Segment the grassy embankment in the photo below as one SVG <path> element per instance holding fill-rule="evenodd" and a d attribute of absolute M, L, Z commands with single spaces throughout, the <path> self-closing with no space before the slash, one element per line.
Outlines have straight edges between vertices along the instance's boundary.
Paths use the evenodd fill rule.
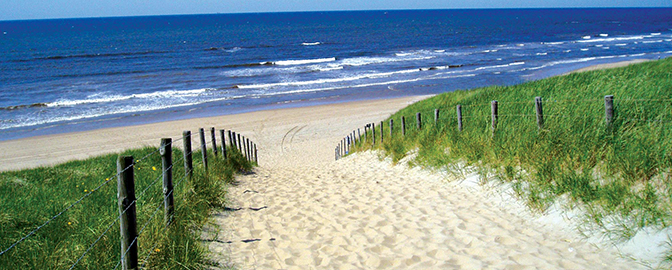
<path fill-rule="evenodd" d="M 393 138 L 389 136 L 389 118 L 385 122 L 385 143 L 376 145 L 396 162 L 417 149 L 417 157 L 412 161 L 415 165 L 447 171 L 458 174 L 469 168 L 498 181 L 510 184 L 519 196 L 533 209 L 542 211 L 557 201 L 586 210 L 586 225 L 603 232 L 613 240 L 627 240 L 643 227 L 664 228 L 672 224 L 672 173 L 672 58 L 622 68 L 571 74 L 509 87 L 491 87 L 446 93 L 412 105 L 391 116 L 396 126 Z M 614 95 L 615 119 L 611 128 L 605 124 L 604 95 Z M 542 96 L 545 121 L 543 129 L 537 127 L 534 102 L 536 96 Z M 494 137 L 491 130 L 490 103 L 498 99 L 500 116 Z M 464 129 L 461 133 L 457 130 L 456 107 L 459 103 L 463 106 Z M 415 126 L 415 112 L 421 112 L 425 125 L 419 132 Z M 406 117 L 408 133 L 402 138 L 399 125 L 401 116 Z M 440 121 L 434 125 L 433 114 L 435 108 L 441 108 Z M 367 145 L 357 145 L 358 150 L 372 148 L 370 138 Z M 667 262 L 672 261 L 672 256 L 667 256 Z"/>
<path fill-rule="evenodd" d="M 251 169 L 252 165 L 237 151 L 227 159 L 209 155 L 209 173 L 205 174 L 199 152 L 194 153 L 194 174 L 191 180 L 185 177 L 181 150 L 173 148 L 174 167 L 173 171 L 175 210 L 174 222 L 167 229 L 164 224 L 164 217 L 161 172 L 161 158 L 156 149 L 149 147 L 80 161 L 75 161 L 52 167 L 0 173 L 0 245 L 3 250 L 97 187 L 106 182 L 102 187 L 9 251 L 0 256 L 0 269 L 69 269 L 100 236 L 99 241 L 73 269 L 114 269 L 120 259 L 120 240 L 117 199 L 116 160 L 119 155 L 132 155 L 136 160 L 153 153 L 135 165 L 135 187 L 137 200 L 138 232 L 147 224 L 146 228 L 139 236 L 138 263 L 150 269 L 198 269 L 204 266 L 207 248 L 201 245 L 200 236 L 202 226 L 206 223 L 213 208 L 223 206 L 226 192 L 226 184 L 233 180 L 234 173 Z"/>

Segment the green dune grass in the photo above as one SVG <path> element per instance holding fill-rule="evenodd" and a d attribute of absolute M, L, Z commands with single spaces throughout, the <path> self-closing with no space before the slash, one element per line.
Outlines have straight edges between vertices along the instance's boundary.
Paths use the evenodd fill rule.
<path fill-rule="evenodd" d="M 585 210 L 587 223 L 615 241 L 627 240 L 640 229 L 646 227 L 662 229 L 672 224 L 672 184 L 670 171 L 672 167 L 672 58 L 620 68 L 565 75 L 508 87 L 490 87 L 445 93 L 403 108 L 384 122 L 384 143 L 372 146 L 370 140 L 355 147 L 355 151 L 374 148 L 381 149 L 396 162 L 413 152 L 418 154 L 412 161 L 416 165 L 458 173 L 464 166 L 477 170 L 483 175 L 493 175 L 496 180 L 510 184 L 531 209 L 542 211 L 561 198 L 572 206 L 578 206 Z M 605 122 L 604 95 L 614 95 L 615 118 L 609 127 Z M 544 126 L 539 130 L 536 120 L 534 100 L 537 96 L 543 97 Z M 491 128 L 491 100 L 497 100 L 499 104 L 498 126 L 493 136 Z M 456 107 L 459 103 L 462 107 L 464 129 L 461 133 L 457 128 Z M 420 111 L 425 126 L 419 131 L 415 125 L 415 113 Z M 407 134 L 402 137 L 400 124 L 402 115 L 406 118 Z M 389 135 L 389 119 L 394 120 L 396 126 L 392 140 Z M 435 124 L 433 112 L 437 107 L 440 111 L 439 121 Z"/>
<path fill-rule="evenodd" d="M 174 223 L 166 229 L 164 222 L 161 170 L 161 159 L 155 147 L 126 151 L 120 154 L 107 155 L 50 167 L 0 173 L 0 247 L 4 250 L 42 224 L 97 187 L 103 185 L 89 196 L 0 257 L 0 269 L 69 269 L 100 236 L 99 242 L 91 249 L 73 269 L 114 269 L 120 260 L 120 248 L 117 197 L 116 160 L 119 155 L 131 155 L 136 159 L 140 159 L 134 167 L 137 204 L 138 232 L 147 224 L 138 239 L 139 247 L 138 252 L 139 264 L 151 269 L 194 269 L 203 268 L 207 248 L 201 245 L 200 237 L 201 229 L 206 222 L 213 207 L 223 206 L 226 187 L 236 172 L 250 169 L 251 165 L 237 151 L 228 159 L 209 157 L 209 174 L 204 172 L 200 152 L 194 153 L 194 176 L 190 179 L 185 177 L 181 150 L 173 149 L 174 166 L 173 171 L 175 211 Z"/>

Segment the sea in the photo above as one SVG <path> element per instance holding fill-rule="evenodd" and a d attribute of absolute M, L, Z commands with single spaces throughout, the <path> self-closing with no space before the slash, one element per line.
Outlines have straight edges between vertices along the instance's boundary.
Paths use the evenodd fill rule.
<path fill-rule="evenodd" d="M 272 109 L 374 99 L 433 94 L 494 85 L 511 85 L 558 75 L 590 65 L 638 59 L 658 59 L 672 56 L 672 8 L 621 8 L 617 9 L 492 9 L 470 10 L 416 10 L 227 14 L 7 21 L 0 21 L 0 141 L 44 135 Z"/>

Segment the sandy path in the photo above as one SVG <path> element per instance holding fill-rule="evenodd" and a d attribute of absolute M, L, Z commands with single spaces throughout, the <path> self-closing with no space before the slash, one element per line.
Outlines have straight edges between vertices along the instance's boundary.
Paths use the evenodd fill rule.
<path fill-rule="evenodd" d="M 532 223 L 528 216 L 518 214 L 483 193 L 474 192 L 459 185 L 448 183 L 437 175 L 379 160 L 374 152 L 361 153 L 333 162 L 333 149 L 340 137 L 336 136 L 364 123 L 382 119 L 386 110 L 369 113 L 363 109 L 356 121 L 316 115 L 295 123 L 289 121 L 271 126 L 259 122 L 254 130 L 264 150 L 257 173 L 237 178 L 238 184 L 230 189 L 230 209 L 216 214 L 214 220 L 222 230 L 204 234 L 214 259 L 223 266 L 233 265 L 238 269 L 529 269 L 638 269 L 638 265 L 620 258 L 613 249 L 599 250 L 563 228 L 544 226 Z"/>

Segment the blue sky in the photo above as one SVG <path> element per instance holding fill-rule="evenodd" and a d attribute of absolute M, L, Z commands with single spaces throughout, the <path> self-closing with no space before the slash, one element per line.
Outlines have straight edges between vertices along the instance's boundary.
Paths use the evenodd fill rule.
<path fill-rule="evenodd" d="M 441 9 L 464 8 L 533 8 L 556 7 L 672 7 L 672 0 L 511 0 L 342 0 L 338 1 L 330 0 L 3 0 L 0 4 L 0 20 L 88 17 L 128 16 L 147 15 L 233 13 L 250 12 L 314 11 L 337 10 L 379 10 L 402 9 Z"/>

